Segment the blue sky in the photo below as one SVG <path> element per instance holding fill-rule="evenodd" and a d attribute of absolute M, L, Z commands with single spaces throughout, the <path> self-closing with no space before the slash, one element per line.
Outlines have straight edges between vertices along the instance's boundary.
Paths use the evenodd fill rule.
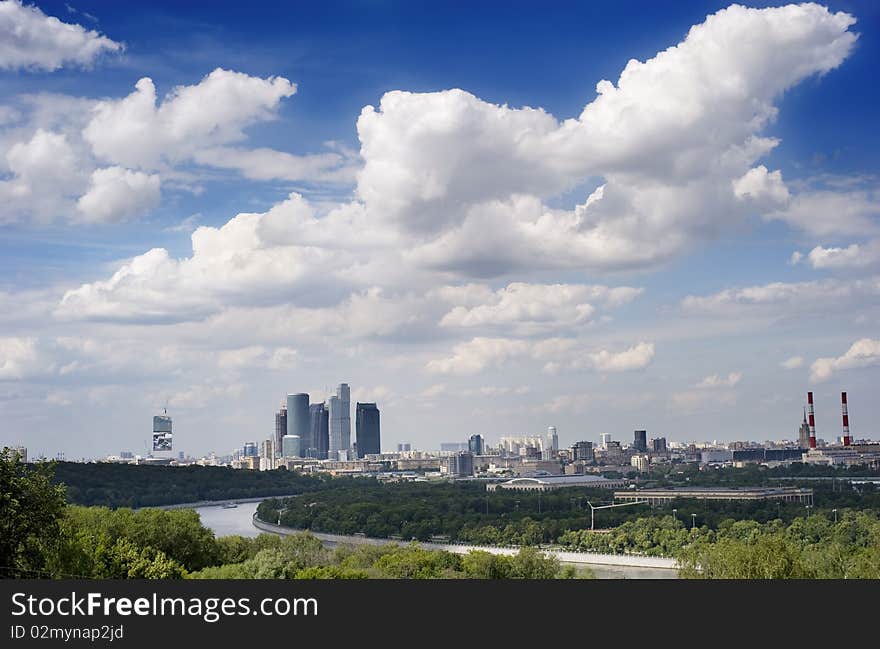
<path fill-rule="evenodd" d="M 869 399 L 879 363 L 880 247 L 875 65 L 880 48 L 880 7 L 866 1 L 783 7 L 761 4 L 727 10 L 723 3 L 319 3 L 163 3 L 42 2 L 32 5 L 1 3 L 0 31 L 21 28 L 0 62 L 0 368 L 0 441 L 73 456 L 142 449 L 152 413 L 168 403 L 183 451 L 220 452 L 269 435 L 273 410 L 286 392 L 309 391 L 318 402 L 336 382 L 349 381 L 356 399 L 378 401 L 383 413 L 383 447 L 405 440 L 427 449 L 480 431 L 489 438 L 558 427 L 563 444 L 603 433 L 628 440 L 636 427 L 677 441 L 793 438 L 807 388 L 818 394 L 819 437 L 838 436 L 839 390 L 848 389 L 856 436 L 875 437 L 880 407 Z M 134 86 L 145 76 L 154 83 L 155 105 Z M 626 82 L 620 75 L 631 59 L 640 60 Z M 54 15 L 76 33 L 63 39 Z"/>

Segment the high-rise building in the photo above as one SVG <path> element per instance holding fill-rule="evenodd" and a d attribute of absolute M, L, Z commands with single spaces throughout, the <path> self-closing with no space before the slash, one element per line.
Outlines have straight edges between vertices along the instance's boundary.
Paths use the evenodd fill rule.
<path fill-rule="evenodd" d="M 810 432 L 809 425 L 807 421 L 806 413 L 806 409 L 804 409 L 804 414 L 802 423 L 799 429 L 799 448 L 806 449 L 810 448 Z"/>
<path fill-rule="evenodd" d="M 340 452 L 349 450 L 351 446 L 350 390 L 348 383 L 341 383 L 337 388 L 336 395 L 331 396 L 328 401 L 329 409 L 329 457 L 336 460 Z"/>
<path fill-rule="evenodd" d="M 634 441 L 633 446 L 637 451 L 644 452 L 647 450 L 647 441 L 646 430 L 634 430 Z"/>
<path fill-rule="evenodd" d="M 559 445 L 557 429 L 555 426 L 548 426 L 548 439 L 550 443 L 549 445 L 552 452 L 555 452 L 559 450 Z"/>
<path fill-rule="evenodd" d="M 440 451 L 446 453 L 452 452 L 467 451 L 469 447 L 469 442 L 440 442 Z"/>
<path fill-rule="evenodd" d="M 652 448 L 653 453 L 667 453 L 667 444 L 665 436 L 660 438 L 655 438 L 651 440 Z"/>
<path fill-rule="evenodd" d="M 301 457 L 301 453 L 300 440 L 299 436 L 293 435 L 285 435 L 282 440 L 282 457 L 287 458 L 296 458 Z"/>
<path fill-rule="evenodd" d="M 571 457 L 573 461 L 592 461 L 594 458 L 592 441 L 580 441 L 571 446 Z"/>
<path fill-rule="evenodd" d="M 310 431 L 309 428 L 309 395 L 304 393 L 287 394 L 287 434 L 298 436 L 301 443 L 300 452 L 312 446 L 309 442 Z"/>
<path fill-rule="evenodd" d="M 468 451 L 474 455 L 483 455 L 485 450 L 485 441 L 482 435 L 479 434 L 475 434 L 470 436 L 468 444 Z"/>
<path fill-rule="evenodd" d="M 473 476 L 474 470 L 473 454 L 467 451 L 461 451 L 452 454 L 446 460 L 447 473 L 452 476 L 463 477 Z"/>
<path fill-rule="evenodd" d="M 152 452 L 163 452 L 172 451 L 173 446 L 172 423 L 172 418 L 165 413 L 161 415 L 153 416 Z"/>
<path fill-rule="evenodd" d="M 411 444 L 412 443 L 408 442 L 397 443 L 397 451 L 400 452 L 410 452 L 412 449 Z"/>
<path fill-rule="evenodd" d="M 356 433 L 357 457 L 362 458 L 368 455 L 376 454 L 380 453 L 380 412 L 375 403 L 362 403 L 358 402 L 356 405 Z"/>
<path fill-rule="evenodd" d="M 250 441 L 244 444 L 243 451 L 242 453 L 243 457 L 259 457 L 259 450 L 256 442 Z"/>
<path fill-rule="evenodd" d="M 286 403 L 282 403 L 280 410 L 275 413 L 275 453 L 281 455 L 282 439 L 287 433 L 287 410 Z"/>
<path fill-rule="evenodd" d="M 304 457 L 314 457 L 320 459 L 327 459 L 329 447 L 329 412 L 325 406 L 324 402 L 310 405 L 310 439 L 315 445 L 311 448 L 305 450 Z"/>
<path fill-rule="evenodd" d="M 275 468 L 275 444 L 274 437 L 270 439 L 267 439 L 262 442 L 260 451 L 261 465 L 261 470 L 271 470 Z"/>

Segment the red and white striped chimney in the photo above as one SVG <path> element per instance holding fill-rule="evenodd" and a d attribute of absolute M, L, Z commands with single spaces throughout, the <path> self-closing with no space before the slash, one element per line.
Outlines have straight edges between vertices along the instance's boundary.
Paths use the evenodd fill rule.
<path fill-rule="evenodd" d="M 809 438 L 809 444 L 811 449 L 816 449 L 815 419 L 814 416 L 813 394 L 811 391 L 807 393 L 808 399 L 808 420 L 810 437 Z"/>
<path fill-rule="evenodd" d="M 842 415 L 843 431 L 843 446 L 850 446 L 852 441 L 850 436 L 848 415 L 847 400 L 846 392 L 842 392 L 841 395 Z"/>

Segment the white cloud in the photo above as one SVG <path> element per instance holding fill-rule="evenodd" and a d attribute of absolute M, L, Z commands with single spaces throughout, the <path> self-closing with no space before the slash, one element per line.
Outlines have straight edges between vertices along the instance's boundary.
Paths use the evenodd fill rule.
<path fill-rule="evenodd" d="M 152 80 L 146 77 L 139 80 L 133 93 L 120 100 L 107 99 L 98 103 L 94 109 L 94 116 L 82 134 L 97 156 L 112 163 L 132 168 L 158 169 L 165 163 L 173 163 L 189 159 L 201 150 L 243 140 L 242 129 L 254 123 L 272 118 L 281 100 L 296 93 L 296 85 L 281 77 L 258 78 L 241 73 L 217 68 L 195 85 L 175 87 L 157 107 L 157 94 Z"/>
<path fill-rule="evenodd" d="M 443 374 L 474 374 L 487 368 L 501 365 L 509 359 L 526 354 L 529 350 L 529 345 L 526 341 L 500 338 L 476 337 L 469 341 L 455 345 L 452 356 L 448 358 L 431 360 L 426 366 L 427 372 Z"/>
<path fill-rule="evenodd" d="M 77 24 L 64 23 L 55 17 L 45 15 L 38 7 L 24 5 L 18 0 L 0 1 L 0 68 L 54 71 L 64 66 L 90 67 L 101 54 L 123 51 L 123 45 L 92 30 L 88 30 Z"/>
<path fill-rule="evenodd" d="M 826 312 L 831 304 L 837 305 L 880 295 L 880 276 L 846 281 L 833 279 L 794 283 L 778 282 L 741 288 L 731 288 L 706 296 L 686 296 L 680 304 L 686 313 L 732 316 L 750 313 L 761 313 L 790 316 L 811 312 Z"/>
<path fill-rule="evenodd" d="M 496 291 L 481 304 L 470 306 L 456 306 L 443 317 L 440 326 L 455 328 L 480 328 L 503 327 L 528 335 L 555 328 L 568 328 L 586 324 L 591 321 L 596 309 L 588 300 L 600 300 L 613 305 L 619 305 L 633 299 L 641 293 L 641 289 L 634 288 L 563 284 L 540 284 L 513 283 Z"/>
<path fill-rule="evenodd" d="M 385 94 L 378 108 L 365 107 L 357 123 L 365 164 L 358 176 L 358 194 L 375 220 L 386 220 L 423 243 L 411 256 L 429 266 L 474 275 L 496 275 L 524 266 L 617 268 L 657 264 L 750 215 L 755 206 L 736 197 L 752 193 L 782 201 L 788 196 L 779 174 L 752 164 L 779 143 L 759 134 L 776 115 L 775 101 L 788 88 L 808 76 L 836 68 L 848 55 L 857 37 L 848 30 L 855 20 L 845 13 L 832 14 L 816 4 L 806 4 L 759 10 L 733 5 L 692 28 L 684 41 L 645 62 L 629 61 L 616 85 L 604 80 L 597 85 L 598 97 L 584 108 L 579 117 L 560 122 L 542 110 L 489 104 L 462 90 L 418 94 L 396 91 Z M 606 183 L 574 211 L 548 210 L 542 200 L 597 175 Z"/>
<path fill-rule="evenodd" d="M 66 134 L 37 129 L 28 140 L 16 142 L 6 152 L 6 161 L 13 178 L 4 181 L 0 180 L 0 196 L 5 202 L 4 216 L 0 216 L 0 221 L 9 219 L 17 213 L 27 213 L 42 222 L 49 222 L 66 211 L 66 204 L 85 187 L 87 176 L 80 168 L 78 157 Z"/>
<path fill-rule="evenodd" d="M 726 377 L 715 374 L 706 377 L 695 386 L 696 387 L 702 389 L 708 389 L 732 387 L 738 384 L 742 378 L 742 374 L 739 372 L 731 372 Z"/>
<path fill-rule="evenodd" d="M 863 338 L 853 343 L 849 349 L 841 356 L 835 358 L 831 357 L 819 358 L 811 364 L 811 381 L 820 382 L 829 379 L 833 373 L 843 370 L 855 368 L 861 368 L 880 364 L 880 341 L 868 338 Z"/>
<path fill-rule="evenodd" d="M 806 255 L 796 251 L 792 255 L 791 261 L 794 265 L 805 259 L 814 269 L 831 269 L 862 268 L 875 265 L 880 263 L 880 238 L 863 244 L 852 244 L 846 247 L 824 247 L 820 245 L 815 247 Z"/>
<path fill-rule="evenodd" d="M 787 359 L 780 364 L 786 369 L 798 369 L 804 365 L 804 358 L 801 356 L 794 356 Z"/>
<path fill-rule="evenodd" d="M 604 350 L 589 355 L 596 369 L 603 372 L 615 372 L 636 370 L 646 368 L 654 358 L 655 348 L 653 343 L 641 342 L 626 350 L 617 353 Z"/>
<path fill-rule="evenodd" d="M 815 235 L 826 237 L 848 235 L 875 235 L 880 233 L 877 218 L 880 214 L 880 193 L 875 187 L 865 189 L 829 189 L 807 190 L 794 195 L 786 207 L 766 213 L 767 220 L 782 220 L 793 226 Z"/>
<path fill-rule="evenodd" d="M 77 207 L 81 215 L 81 221 L 91 223 L 103 223 L 123 221 L 142 214 L 156 207 L 160 201 L 160 176 L 113 166 L 92 172 L 90 185 L 87 193 L 80 197 L 77 203 Z"/>
<path fill-rule="evenodd" d="M 1 337 L 0 342 L 0 381 L 20 379 L 32 373 L 38 369 L 39 362 L 36 339 L 32 337 Z"/>
<path fill-rule="evenodd" d="M 301 156 L 266 148 L 249 149 L 230 147 L 215 147 L 194 152 L 193 158 L 196 163 L 219 168 L 237 170 L 247 178 L 255 180 L 275 180 L 355 183 L 356 165 L 350 158 L 334 152 L 305 155 Z"/>
<path fill-rule="evenodd" d="M 643 369 L 651 363 L 655 350 L 653 343 L 641 342 L 627 349 L 617 352 L 605 349 L 595 350 L 584 349 L 579 341 L 572 339 L 553 338 L 531 342 L 516 339 L 476 337 L 469 341 L 455 345 L 451 357 L 429 361 L 426 368 L 429 372 L 447 374 L 472 374 L 490 367 L 499 367 L 514 358 L 528 357 L 544 363 L 544 372 L 555 373 L 562 370 L 573 371 L 587 369 L 603 372 L 617 372 Z"/>
<path fill-rule="evenodd" d="M 763 165 L 751 169 L 740 178 L 733 181 L 733 190 L 736 197 L 740 199 L 748 199 L 757 201 L 768 200 L 771 204 L 778 203 L 786 204 L 790 197 L 788 189 L 783 182 L 781 172 L 778 170 L 771 172 Z"/>

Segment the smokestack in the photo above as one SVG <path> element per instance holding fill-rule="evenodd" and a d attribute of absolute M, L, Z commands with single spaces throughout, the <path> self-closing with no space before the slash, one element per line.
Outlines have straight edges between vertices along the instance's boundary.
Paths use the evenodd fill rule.
<path fill-rule="evenodd" d="M 816 449 L 815 421 L 814 417 L 813 392 L 807 392 L 808 400 L 808 420 L 810 436 L 809 439 L 809 444 L 811 449 Z"/>
<path fill-rule="evenodd" d="M 850 446 L 852 441 L 850 436 L 848 415 L 847 400 L 846 392 L 842 392 L 841 395 L 842 415 L 843 431 L 843 446 Z"/>

